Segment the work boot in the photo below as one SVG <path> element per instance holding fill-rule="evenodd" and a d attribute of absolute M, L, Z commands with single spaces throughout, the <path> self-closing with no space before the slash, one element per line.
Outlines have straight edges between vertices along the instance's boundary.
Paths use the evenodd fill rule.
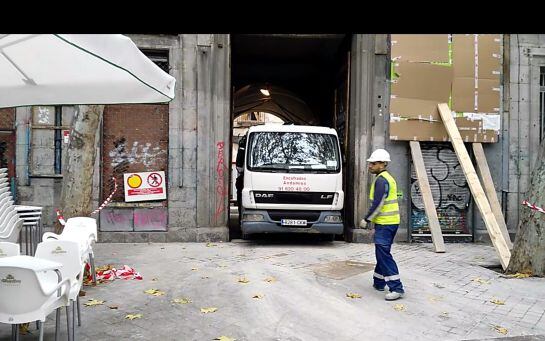
<path fill-rule="evenodd" d="M 401 298 L 403 297 L 403 293 L 395 292 L 390 292 L 385 295 L 385 300 L 390 301 L 396 300 Z"/>

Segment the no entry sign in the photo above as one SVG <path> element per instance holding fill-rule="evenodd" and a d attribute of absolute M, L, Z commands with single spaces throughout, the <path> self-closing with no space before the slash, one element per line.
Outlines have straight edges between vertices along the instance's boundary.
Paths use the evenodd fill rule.
<path fill-rule="evenodd" d="M 124 185 L 125 201 L 128 202 L 155 200 L 162 200 L 166 199 L 166 195 L 165 176 L 164 171 L 158 171 L 156 172 L 124 173 Z"/>

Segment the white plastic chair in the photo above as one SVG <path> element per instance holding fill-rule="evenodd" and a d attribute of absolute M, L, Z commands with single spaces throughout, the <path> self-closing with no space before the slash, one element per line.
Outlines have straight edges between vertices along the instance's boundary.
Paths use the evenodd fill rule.
<path fill-rule="evenodd" d="M 21 229 L 23 226 L 23 220 L 18 218 L 18 217 L 15 213 L 10 219 L 7 223 L 7 225 L 6 229 L 2 232 L 0 232 L 0 241 L 7 242 L 16 242 L 18 241 Z"/>
<path fill-rule="evenodd" d="M 95 218 L 83 217 L 74 217 L 67 220 L 62 232 L 61 235 L 50 232 L 44 233 L 42 240 L 45 241 L 53 239 L 54 240 L 69 240 L 78 241 L 80 244 L 80 249 L 83 262 L 89 262 L 91 267 L 91 272 L 94 284 L 96 285 L 96 274 L 94 260 L 94 253 L 91 245 L 97 241 L 97 227 Z"/>
<path fill-rule="evenodd" d="M 0 258 L 20 255 L 20 246 L 18 243 L 4 242 L 0 242 Z"/>
<path fill-rule="evenodd" d="M 63 278 L 69 279 L 70 283 L 69 299 L 72 304 L 72 310 L 73 314 L 72 319 L 74 320 L 75 305 L 77 304 L 78 326 L 81 326 L 81 314 L 79 298 L 79 293 L 81 289 L 84 275 L 84 263 L 81 258 L 80 253 L 80 247 L 78 241 L 64 240 L 49 240 L 39 243 L 35 253 L 35 257 L 60 263 L 64 266 L 59 270 Z"/>
<path fill-rule="evenodd" d="M 62 278 L 58 270 L 62 265 L 55 262 L 23 255 L 10 257 L 0 258 L 0 314 L 0 323 L 12 324 L 12 333 L 18 334 L 17 324 L 39 321 L 40 329 L 40 340 L 43 340 L 44 329 L 43 324 L 50 313 L 57 309 L 57 328 L 59 325 L 60 307 L 67 306 L 67 314 L 69 301 L 68 297 L 70 281 Z M 69 319 L 67 318 L 68 335 L 70 336 L 70 330 Z"/>

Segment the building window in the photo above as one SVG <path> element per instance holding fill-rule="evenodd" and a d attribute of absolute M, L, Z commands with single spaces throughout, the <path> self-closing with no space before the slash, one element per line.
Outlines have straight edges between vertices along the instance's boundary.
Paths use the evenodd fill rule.
<path fill-rule="evenodd" d="M 158 50 L 142 49 L 141 51 L 152 61 L 164 71 L 168 74 L 170 69 L 169 64 L 169 58 L 168 60 L 169 51 L 167 50 Z"/>
<path fill-rule="evenodd" d="M 542 141 L 545 137 L 545 67 L 540 67 L 540 83 L 539 102 L 540 124 L 540 141 Z"/>

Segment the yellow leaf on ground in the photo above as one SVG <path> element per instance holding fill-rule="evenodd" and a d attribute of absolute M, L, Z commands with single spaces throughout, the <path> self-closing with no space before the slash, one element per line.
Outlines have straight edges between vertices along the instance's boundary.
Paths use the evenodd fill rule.
<path fill-rule="evenodd" d="M 96 272 L 101 271 L 105 271 L 113 269 L 113 265 L 111 264 L 107 264 L 109 265 L 100 266 L 96 267 L 95 270 Z"/>
<path fill-rule="evenodd" d="M 154 296 L 160 296 L 165 294 L 166 293 L 157 289 L 150 289 L 143 292 Z"/>
<path fill-rule="evenodd" d="M 209 242 L 209 243 L 206 244 L 206 247 L 210 247 L 217 246 L 217 244 L 214 244 Z"/>
<path fill-rule="evenodd" d="M 191 271 L 196 271 L 199 269 L 197 268 L 193 267 L 195 268 L 191 268 Z"/>
<path fill-rule="evenodd" d="M 495 325 L 497 326 L 494 326 L 494 329 L 498 332 L 504 335 L 506 335 L 508 332 L 509 331 L 505 328 L 500 326 Z"/>
<path fill-rule="evenodd" d="M 30 327 L 30 323 L 21 323 L 23 324 L 19 324 L 19 332 L 21 335 L 25 335 L 29 333 L 30 332 L 29 327 Z"/>
<path fill-rule="evenodd" d="M 443 297 L 441 296 L 429 296 L 428 298 L 430 302 L 435 302 L 442 301 L 443 299 Z"/>
<path fill-rule="evenodd" d="M 265 296 L 262 294 L 254 294 L 252 297 L 252 298 L 257 299 L 261 299 Z"/>
<path fill-rule="evenodd" d="M 493 299 L 489 302 L 496 304 L 497 305 L 505 305 L 505 302 L 497 299 Z"/>
<path fill-rule="evenodd" d="M 247 278 L 243 276 L 244 277 L 240 277 L 238 281 L 240 283 L 241 283 L 245 284 L 250 282 Z"/>
<path fill-rule="evenodd" d="M 442 318 L 447 318 L 449 317 L 449 313 L 445 311 L 443 312 L 438 316 Z"/>
<path fill-rule="evenodd" d="M 263 280 L 270 283 L 276 282 L 276 279 L 274 277 L 270 276 L 267 277 Z"/>
<path fill-rule="evenodd" d="M 158 281 L 158 279 L 159 278 L 155 277 L 150 280 L 152 281 Z"/>
<path fill-rule="evenodd" d="M 516 274 L 511 274 L 506 276 L 506 277 L 511 278 L 526 278 L 530 277 L 530 274 L 526 273 L 514 273 Z"/>
<path fill-rule="evenodd" d="M 404 305 L 402 304 L 395 304 L 394 307 L 395 310 L 398 311 L 405 311 L 406 309 Z"/>
<path fill-rule="evenodd" d="M 89 300 L 88 301 L 88 302 L 83 305 L 87 306 L 92 306 L 101 305 L 106 301 L 101 300 L 91 299 Z"/>
<path fill-rule="evenodd" d="M 480 284 L 490 284 L 491 282 L 487 280 L 482 279 L 477 277 L 477 278 L 472 279 L 472 281 Z"/>
<path fill-rule="evenodd" d="M 225 336 L 219 336 L 214 339 L 214 341 L 236 341 L 236 339 Z"/>
<path fill-rule="evenodd" d="M 133 320 L 135 319 L 142 318 L 143 315 L 141 314 L 129 314 L 125 316 L 125 319 Z"/>
<path fill-rule="evenodd" d="M 173 303 L 183 304 L 187 304 L 193 302 L 188 298 L 181 298 L 177 299 L 175 299 L 174 298 Z"/>
<path fill-rule="evenodd" d="M 199 310 L 203 313 L 212 313 L 216 311 L 217 311 L 218 308 L 214 307 L 209 307 L 207 308 L 202 308 Z"/>
<path fill-rule="evenodd" d="M 362 298 L 362 296 L 356 293 L 347 293 L 346 295 L 347 297 L 355 299 L 356 298 Z"/>

